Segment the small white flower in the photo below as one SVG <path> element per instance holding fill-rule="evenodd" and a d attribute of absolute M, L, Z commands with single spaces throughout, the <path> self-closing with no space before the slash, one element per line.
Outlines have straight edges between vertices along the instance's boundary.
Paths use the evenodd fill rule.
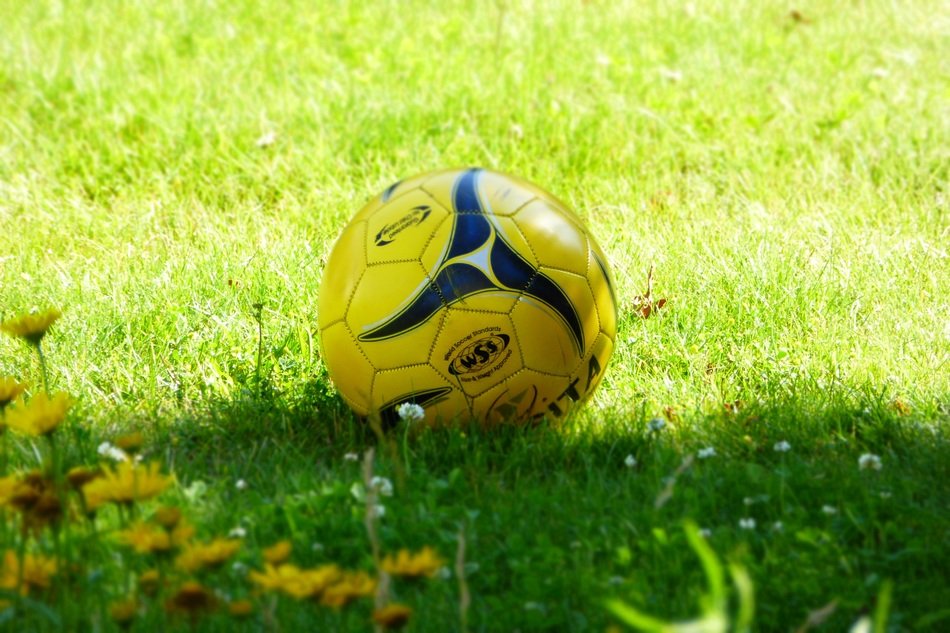
<path fill-rule="evenodd" d="M 240 491 L 247 489 L 248 485 L 246 481 L 242 479 L 238 479 L 235 483 L 235 488 Z"/>
<path fill-rule="evenodd" d="M 443 580 L 447 580 L 451 578 L 452 572 L 448 566 L 441 566 L 437 572 L 438 577 Z"/>
<path fill-rule="evenodd" d="M 824 514 L 829 515 L 834 515 L 838 513 L 838 511 L 836 507 L 827 504 L 822 506 L 821 510 Z"/>
<path fill-rule="evenodd" d="M 773 531 L 779 532 L 783 531 L 784 527 L 783 523 L 780 521 L 775 521 L 771 526 Z"/>
<path fill-rule="evenodd" d="M 870 453 L 865 453 L 860 456 L 858 462 L 860 470 L 865 470 L 869 469 L 874 470 L 881 470 L 882 466 L 881 458 L 877 455 Z"/>
<path fill-rule="evenodd" d="M 237 561 L 232 564 L 231 568 L 234 573 L 239 576 L 244 576 L 248 572 L 248 568 L 246 564 L 239 561 Z"/>
<path fill-rule="evenodd" d="M 375 504 L 372 508 L 372 512 L 374 517 L 379 518 L 385 516 L 386 510 L 385 506 L 381 504 Z"/>
<path fill-rule="evenodd" d="M 625 466 L 629 468 L 634 468 L 637 464 L 637 460 L 632 454 L 628 454 L 624 461 Z"/>
<path fill-rule="evenodd" d="M 880 491 L 879 495 L 881 499 L 888 499 L 892 497 L 892 492 L 888 491 Z"/>
<path fill-rule="evenodd" d="M 257 147 L 262 148 L 267 147 L 274 144 L 276 140 L 277 136 L 276 132 L 272 131 L 268 131 L 258 138 L 255 144 Z"/>
<path fill-rule="evenodd" d="M 357 453 L 353 452 L 349 452 L 344 454 L 343 459 L 346 461 L 352 461 L 354 462 L 359 460 L 359 456 Z"/>
<path fill-rule="evenodd" d="M 664 429 L 666 425 L 666 421 L 662 418 L 656 417 L 649 421 L 647 426 L 649 431 L 654 433 L 658 433 Z"/>
<path fill-rule="evenodd" d="M 235 538 L 242 539 L 246 537 L 246 529 L 241 526 L 237 526 L 229 531 L 228 536 L 230 538 Z"/>
<path fill-rule="evenodd" d="M 417 404 L 407 402 L 399 405 L 396 409 L 396 411 L 400 419 L 410 424 L 416 422 L 421 421 L 425 416 L 424 408 Z"/>
<path fill-rule="evenodd" d="M 716 456 L 716 451 L 714 447 L 710 446 L 700 449 L 697 453 L 697 457 L 700 459 L 708 459 L 712 457 Z"/>
<path fill-rule="evenodd" d="M 98 446 L 97 451 L 100 456 L 105 457 L 117 462 L 121 462 L 128 461 L 129 457 L 123 450 L 106 441 L 102 443 Z"/>
<path fill-rule="evenodd" d="M 387 478 L 379 476 L 374 476 L 370 481 L 370 485 L 379 495 L 388 497 L 393 495 L 393 486 L 391 481 Z"/>
<path fill-rule="evenodd" d="M 756 522 L 754 518 L 748 517 L 739 519 L 739 528 L 746 530 L 754 530 L 756 527 Z"/>
<path fill-rule="evenodd" d="M 701 528 L 700 530 L 699 528 L 699 533 L 703 538 L 708 539 L 712 536 L 712 530 L 711 530 L 707 528 Z"/>
<path fill-rule="evenodd" d="M 315 542 L 311 544 L 311 550 L 314 552 L 322 552 L 325 548 L 323 544 L 319 542 Z"/>
<path fill-rule="evenodd" d="M 744 505 L 749 506 L 753 505 L 756 501 L 753 497 L 744 497 L 743 500 Z"/>
<path fill-rule="evenodd" d="M 773 449 L 777 452 L 787 452 L 791 450 L 791 444 L 785 440 L 781 440 L 774 445 Z"/>

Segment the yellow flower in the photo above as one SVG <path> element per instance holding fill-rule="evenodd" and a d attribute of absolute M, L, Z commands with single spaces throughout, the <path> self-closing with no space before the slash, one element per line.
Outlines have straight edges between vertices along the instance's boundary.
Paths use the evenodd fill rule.
<path fill-rule="evenodd" d="M 424 576 L 432 577 L 445 563 L 432 548 L 426 546 L 416 554 L 411 554 L 407 549 L 400 550 L 395 558 L 390 555 L 385 557 L 381 564 L 382 569 L 391 575 L 412 578 L 420 578 Z"/>
<path fill-rule="evenodd" d="M 116 536 L 119 542 L 131 546 L 135 552 L 145 554 L 155 552 L 168 552 L 172 547 L 172 542 L 168 532 L 159 527 L 140 521 L 136 521 L 127 529 L 117 532 Z"/>
<path fill-rule="evenodd" d="M 62 313 L 56 309 L 50 309 L 43 312 L 24 315 L 20 317 L 3 321 L 0 325 L 0 329 L 13 336 L 18 336 L 25 339 L 34 345 L 38 345 L 47 332 L 52 323 L 61 317 Z"/>
<path fill-rule="evenodd" d="M 0 377 L 0 411 L 8 404 L 17 398 L 26 389 L 27 385 L 18 381 L 11 377 Z"/>
<path fill-rule="evenodd" d="M 165 602 L 165 609 L 170 613 L 185 613 L 194 618 L 203 611 L 210 611 L 214 609 L 217 602 L 212 592 L 197 582 L 189 581 L 184 583 L 174 595 Z"/>
<path fill-rule="evenodd" d="M 5 552 L 0 570 L 0 589 L 11 591 L 17 590 L 21 595 L 27 595 L 32 590 L 48 589 L 50 585 L 50 578 L 57 572 L 57 563 L 54 559 L 41 555 L 25 554 L 22 563 L 14 551 L 9 549 Z"/>
<path fill-rule="evenodd" d="M 178 525 L 181 520 L 182 516 L 181 510 L 174 506 L 164 506 L 155 511 L 153 518 L 156 523 L 169 530 L 173 529 Z"/>
<path fill-rule="evenodd" d="M 377 584 L 375 578 L 362 571 L 344 572 L 340 580 L 323 591 L 320 600 L 322 605 L 334 607 L 343 607 L 354 599 L 372 596 L 376 589 Z"/>
<path fill-rule="evenodd" d="M 109 612 L 112 619 L 119 627 L 124 629 L 130 626 L 138 611 L 138 603 L 134 598 L 113 602 L 109 607 Z"/>
<path fill-rule="evenodd" d="M 51 398 L 41 391 L 26 404 L 15 403 L 5 410 L 5 422 L 8 427 L 23 434 L 34 436 L 40 436 L 47 435 L 56 429 L 65 418 L 66 412 L 72 404 L 70 397 L 65 392 L 58 392 Z"/>
<path fill-rule="evenodd" d="M 266 590 L 275 591 L 281 591 L 296 599 L 313 598 L 319 598 L 323 591 L 336 582 L 342 575 L 336 564 L 324 565 L 314 569 L 303 570 L 291 564 L 285 564 L 277 567 L 267 564 L 264 572 L 250 571 L 249 580 Z"/>
<path fill-rule="evenodd" d="M 81 490 L 83 486 L 100 476 L 101 472 L 97 466 L 93 468 L 84 466 L 77 466 L 70 469 L 66 474 L 66 478 L 70 485 L 76 490 Z"/>
<path fill-rule="evenodd" d="M 388 630 L 393 630 L 401 628 L 407 624 L 413 612 L 408 606 L 393 603 L 378 609 L 374 610 L 372 616 L 373 621 Z"/>
<path fill-rule="evenodd" d="M 159 571 L 155 569 L 149 569 L 138 576 L 138 585 L 143 594 L 151 597 L 157 593 L 162 584 L 162 580 Z"/>
<path fill-rule="evenodd" d="M 238 618 L 243 618 L 253 614 L 253 604 L 247 600 L 234 600 L 228 604 L 228 611 L 231 616 Z"/>
<path fill-rule="evenodd" d="M 141 465 L 129 460 L 118 464 L 114 471 L 109 465 L 103 466 L 102 475 L 82 487 L 88 509 L 94 510 L 106 503 L 128 504 L 153 498 L 162 492 L 174 481 L 174 477 L 161 474 L 159 461 Z"/>
<path fill-rule="evenodd" d="M 220 566 L 232 557 L 240 547 L 241 541 L 236 539 L 229 539 L 217 538 L 208 543 L 188 544 L 176 560 L 176 566 L 180 569 L 187 572 L 193 572 L 206 568 L 212 568 Z"/>
<path fill-rule="evenodd" d="M 266 563 L 273 565 L 278 565 L 285 562 L 289 558 L 292 548 L 290 541 L 286 540 L 282 540 L 269 547 L 262 550 L 263 557 Z"/>
<path fill-rule="evenodd" d="M 9 505 L 20 483 L 19 477 L 16 475 L 9 475 L 11 476 L 0 477 L 0 507 L 7 506 Z"/>
<path fill-rule="evenodd" d="M 114 445 L 120 449 L 131 455 L 133 455 L 140 450 L 144 442 L 144 438 L 141 432 L 136 431 L 116 438 Z"/>

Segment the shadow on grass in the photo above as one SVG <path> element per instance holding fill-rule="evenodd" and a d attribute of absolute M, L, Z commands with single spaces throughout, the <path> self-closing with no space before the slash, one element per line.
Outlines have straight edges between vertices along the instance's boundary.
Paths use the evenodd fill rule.
<path fill-rule="evenodd" d="M 841 630 L 869 611 L 884 582 L 895 582 L 890 622 L 897 629 L 937 630 L 947 622 L 950 599 L 950 476 L 946 414 L 938 409 L 911 412 L 874 396 L 872 389 L 789 398 L 711 414 L 688 412 L 653 431 L 641 415 L 587 408 L 562 423 L 534 427 L 506 426 L 487 432 L 474 427 L 434 429 L 419 433 L 399 426 L 382 440 L 352 414 L 321 379 L 297 395 L 220 399 L 157 430 L 158 441 L 188 500 L 201 506 L 205 523 L 223 529 L 236 522 L 251 525 L 262 544 L 285 537 L 318 544 L 308 556 L 366 566 L 368 553 L 362 522 L 359 464 L 349 455 L 377 445 L 377 471 L 397 483 L 380 531 L 385 548 L 433 546 L 448 555 L 456 548 L 459 530 L 465 528 L 469 558 L 465 568 L 473 597 L 471 630 L 602 630 L 610 621 L 603 599 L 614 597 L 674 619 L 692 615 L 704 580 L 679 528 L 688 519 L 703 528 L 711 546 L 722 556 L 748 568 L 755 586 L 758 630 L 787 630 L 805 622 L 810 612 L 834 603 L 827 630 Z M 440 631 L 457 629 L 456 586 L 444 582 L 430 599 L 438 603 L 416 630 Z M 234 485 L 240 479 L 252 493 L 237 492 Z"/>

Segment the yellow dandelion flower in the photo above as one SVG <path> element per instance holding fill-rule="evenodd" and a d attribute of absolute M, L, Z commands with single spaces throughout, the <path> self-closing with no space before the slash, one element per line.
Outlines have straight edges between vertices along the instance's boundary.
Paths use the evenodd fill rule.
<path fill-rule="evenodd" d="M 38 345 L 52 324 L 63 315 L 60 310 L 50 309 L 43 312 L 24 315 L 20 317 L 7 320 L 0 323 L 0 330 L 6 332 L 11 335 L 23 338 L 34 345 Z"/>
<path fill-rule="evenodd" d="M 253 604 L 247 600 L 234 600 L 228 604 L 228 613 L 232 616 L 238 618 L 242 618 L 250 616 L 253 612 Z"/>
<path fill-rule="evenodd" d="M 173 546 L 168 532 L 158 527 L 142 521 L 136 521 L 127 528 L 116 533 L 117 540 L 121 543 L 130 546 L 135 552 L 144 554 L 156 552 L 168 552 Z"/>
<path fill-rule="evenodd" d="M 110 617 L 120 628 L 125 629 L 129 627 L 137 614 L 139 605 L 134 598 L 114 602 L 110 604 L 109 609 Z"/>
<path fill-rule="evenodd" d="M 320 599 L 321 604 L 337 608 L 345 606 L 354 599 L 372 596 L 376 589 L 377 583 L 375 578 L 362 571 L 344 572 L 341 578 L 334 584 L 324 590 Z"/>
<path fill-rule="evenodd" d="M 16 379 L 8 376 L 0 377 L 0 410 L 1 410 L 25 391 L 27 384 L 18 382 Z"/>
<path fill-rule="evenodd" d="M 100 476 L 101 470 L 97 467 L 76 466 L 70 469 L 65 476 L 67 480 L 74 490 L 81 490 L 83 486 Z"/>
<path fill-rule="evenodd" d="M 11 501 L 20 483 L 19 477 L 16 475 L 8 475 L 10 476 L 0 477 L 0 507 L 5 507 L 11 505 Z"/>
<path fill-rule="evenodd" d="M 276 567 L 268 564 L 265 568 L 265 572 L 250 571 L 249 580 L 267 591 L 281 591 L 296 599 L 319 598 L 325 589 L 337 582 L 341 575 L 339 568 L 335 565 L 331 564 L 312 569 L 301 569 L 291 564 L 285 564 Z"/>
<path fill-rule="evenodd" d="M 413 612 L 411 608 L 405 605 L 393 603 L 373 611 L 372 616 L 373 621 L 387 630 L 395 630 L 401 628 L 406 625 L 411 617 Z"/>
<path fill-rule="evenodd" d="M 210 611 L 216 607 L 217 601 L 212 592 L 199 583 L 192 581 L 188 581 L 183 584 L 173 596 L 166 601 L 165 610 L 171 613 L 183 613 L 195 618 L 203 612 Z"/>
<path fill-rule="evenodd" d="M 109 466 L 103 466 L 102 475 L 82 487 L 88 509 L 95 510 L 106 503 L 129 504 L 155 497 L 165 490 L 174 480 L 174 476 L 164 475 L 160 472 L 161 465 L 158 461 L 145 464 L 137 464 L 131 460 L 118 463 L 114 470 Z"/>
<path fill-rule="evenodd" d="M 115 439 L 114 444 L 116 447 L 129 454 L 133 455 L 140 450 L 144 443 L 144 438 L 141 432 L 136 431 L 119 437 Z"/>
<path fill-rule="evenodd" d="M 11 591 L 17 591 L 22 595 L 28 595 L 31 590 L 43 590 L 49 588 L 51 577 L 57 572 L 57 564 L 54 558 L 26 553 L 23 558 L 22 564 L 15 551 L 9 549 L 4 553 L 2 565 L 0 569 L 0 589 Z"/>
<path fill-rule="evenodd" d="M 176 560 L 176 567 L 190 573 L 206 568 L 217 568 L 231 558 L 240 547 L 241 541 L 237 539 L 231 539 L 217 538 L 208 543 L 201 543 L 186 545 L 183 551 Z"/>
<path fill-rule="evenodd" d="M 181 520 L 182 516 L 181 510 L 174 506 L 164 506 L 155 511 L 153 518 L 155 523 L 169 530 L 173 529 L 178 525 Z"/>
<path fill-rule="evenodd" d="M 414 555 L 405 549 L 400 550 L 395 557 L 389 555 L 385 557 L 381 564 L 382 569 L 391 575 L 410 578 L 433 577 L 445 563 L 431 547 L 427 546 Z"/>
<path fill-rule="evenodd" d="M 159 571 L 155 569 L 149 569 L 138 576 L 138 585 L 142 593 L 150 597 L 156 595 L 162 583 Z"/>
<path fill-rule="evenodd" d="M 281 540 L 270 547 L 262 549 L 262 554 L 265 562 L 275 566 L 285 562 L 291 554 L 292 548 L 290 541 L 286 540 Z"/>
<path fill-rule="evenodd" d="M 66 412 L 72 404 L 70 397 L 65 392 L 59 392 L 50 397 L 45 393 L 41 392 L 32 397 L 27 404 L 15 403 L 5 410 L 5 422 L 8 427 L 23 434 L 34 436 L 42 436 L 50 434 L 62 423 L 66 416 Z"/>

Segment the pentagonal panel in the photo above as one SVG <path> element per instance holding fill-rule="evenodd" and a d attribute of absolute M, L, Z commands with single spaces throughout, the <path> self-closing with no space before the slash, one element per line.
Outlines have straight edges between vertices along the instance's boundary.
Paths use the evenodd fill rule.
<path fill-rule="evenodd" d="M 470 416 L 469 402 L 462 392 L 456 389 L 428 364 L 403 367 L 378 373 L 374 383 L 373 396 L 373 407 L 379 414 L 384 425 L 391 425 L 399 422 L 398 407 L 404 403 L 416 404 L 422 407 L 425 413 L 424 424 L 433 425 L 447 424 Z"/>
<path fill-rule="evenodd" d="M 378 370 L 425 362 L 441 324 L 442 298 L 427 279 L 418 261 L 368 266 L 355 291 L 346 316 L 346 321 L 356 336 L 362 350 Z"/>
<path fill-rule="evenodd" d="M 586 234 L 582 227 L 567 216 L 542 200 L 535 200 L 524 207 L 513 216 L 519 228 L 535 250 L 535 254 L 540 264 L 550 266 L 584 275 L 587 271 L 588 263 L 588 247 Z"/>
<path fill-rule="evenodd" d="M 452 216 L 439 227 L 422 257 L 423 264 L 447 305 L 459 304 L 471 310 L 482 304 L 478 297 L 485 295 L 499 298 L 492 301 L 490 309 L 505 311 L 509 309 L 518 293 L 530 284 L 535 275 L 536 263 L 530 250 L 519 230 L 510 219 L 467 214 Z M 507 301 L 506 307 L 496 301 Z"/>
<path fill-rule="evenodd" d="M 370 362 L 361 352 L 352 333 L 343 321 L 338 321 L 333 325 L 321 331 L 321 344 L 323 352 L 323 358 L 334 384 L 349 406 L 361 415 L 366 415 L 370 409 L 370 399 L 374 370 Z"/>
<path fill-rule="evenodd" d="M 364 243 L 365 225 L 362 221 L 344 228 L 332 249 L 322 275 L 318 301 L 318 326 L 322 328 L 343 318 L 365 267 Z"/>
<path fill-rule="evenodd" d="M 517 337 L 510 319 L 506 315 L 490 312 L 453 309 L 446 310 L 445 321 L 433 348 L 430 363 L 445 379 L 471 397 L 478 395 L 519 370 L 522 366 Z"/>
<path fill-rule="evenodd" d="M 398 261 L 418 260 L 432 237 L 434 230 L 451 214 L 421 189 L 416 188 L 382 206 L 367 218 L 366 245 L 366 261 L 371 264 Z"/>

